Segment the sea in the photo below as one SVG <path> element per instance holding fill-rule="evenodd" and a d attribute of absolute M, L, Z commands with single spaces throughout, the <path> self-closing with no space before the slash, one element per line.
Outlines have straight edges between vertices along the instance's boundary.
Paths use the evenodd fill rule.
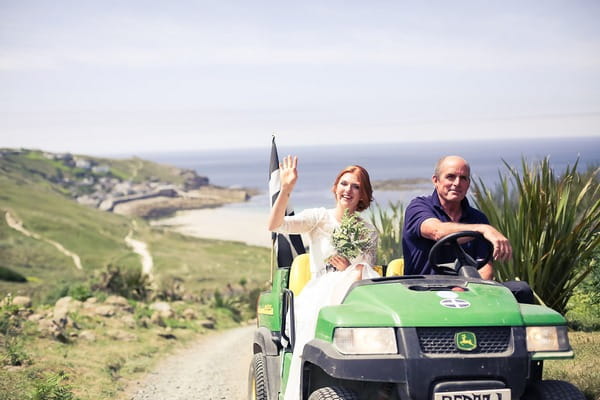
<path fill-rule="evenodd" d="M 444 155 L 460 155 L 470 162 L 473 181 L 481 181 L 492 190 L 498 183 L 502 175 L 509 176 L 508 165 L 520 171 L 523 162 L 530 165 L 548 157 L 553 170 L 559 175 L 578 161 L 578 171 L 600 166 L 600 137 L 486 140 L 466 141 L 451 140 L 420 142 L 416 141 L 388 143 L 293 146 L 277 143 L 279 159 L 289 154 L 298 156 L 298 181 L 292 197 L 292 205 L 295 210 L 321 206 L 332 207 L 334 203 L 331 187 L 338 172 L 348 165 L 357 164 L 367 168 L 372 181 L 395 179 L 422 179 L 426 181 L 402 190 L 373 192 L 375 201 L 382 209 L 399 202 L 406 205 L 413 197 L 432 193 L 431 177 L 435 163 Z M 182 168 L 195 170 L 198 174 L 209 178 L 210 183 L 224 187 L 251 188 L 260 192 L 247 202 L 225 206 L 249 212 L 264 212 L 269 209 L 268 183 L 271 148 L 271 137 L 265 137 L 265 147 L 220 149 L 139 154 L 142 158 Z"/>

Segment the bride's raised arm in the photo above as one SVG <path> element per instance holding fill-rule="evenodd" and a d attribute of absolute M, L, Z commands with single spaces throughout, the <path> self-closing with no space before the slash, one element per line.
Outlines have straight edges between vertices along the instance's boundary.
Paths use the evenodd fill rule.
<path fill-rule="evenodd" d="M 297 170 L 297 166 L 298 160 L 297 156 L 291 157 L 293 156 L 287 155 L 282 161 L 279 166 L 281 187 L 279 195 L 272 207 L 271 210 L 268 222 L 268 230 L 273 231 L 283 224 L 284 218 L 288 202 L 295 185 L 298 177 Z"/>

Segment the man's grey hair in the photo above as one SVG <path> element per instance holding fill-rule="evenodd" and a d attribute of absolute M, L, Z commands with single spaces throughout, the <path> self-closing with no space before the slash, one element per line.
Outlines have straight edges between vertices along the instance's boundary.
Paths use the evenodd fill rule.
<path fill-rule="evenodd" d="M 464 162 L 468 169 L 469 173 L 469 180 L 470 178 L 470 174 L 471 170 L 470 165 L 465 159 L 459 156 L 453 155 L 449 155 L 443 157 L 439 159 L 435 166 L 434 172 L 434 176 L 438 178 L 439 178 L 441 166 L 448 158 L 458 158 L 462 160 Z"/>

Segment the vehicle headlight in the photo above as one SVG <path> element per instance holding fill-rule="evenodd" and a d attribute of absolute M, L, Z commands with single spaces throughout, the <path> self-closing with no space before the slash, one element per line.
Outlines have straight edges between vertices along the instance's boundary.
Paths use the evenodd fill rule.
<path fill-rule="evenodd" d="M 334 332 L 333 343 L 340 353 L 347 354 L 398 354 L 396 339 L 394 328 L 336 328 Z"/>
<path fill-rule="evenodd" d="M 527 346 L 527 350 L 530 352 L 565 351 L 569 351 L 570 347 L 568 339 L 567 328 L 566 326 L 534 326 L 526 328 Z"/>

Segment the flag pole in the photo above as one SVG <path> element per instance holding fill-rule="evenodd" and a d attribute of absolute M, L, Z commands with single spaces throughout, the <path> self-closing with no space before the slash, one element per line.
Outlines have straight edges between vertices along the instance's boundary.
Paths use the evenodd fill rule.
<path fill-rule="evenodd" d="M 273 240 L 272 242 L 271 249 L 271 253 L 270 272 L 270 277 L 269 284 L 272 284 L 273 280 L 274 272 L 274 258 L 275 248 Z"/>
<path fill-rule="evenodd" d="M 269 284 L 272 285 L 274 276 L 274 272 L 275 252 L 275 240 L 273 240 L 273 235 L 271 231 L 271 238 L 272 236 L 271 242 L 271 250 L 270 271 L 270 279 Z M 274 142 L 275 138 L 275 133 L 272 133 L 272 143 Z"/>

